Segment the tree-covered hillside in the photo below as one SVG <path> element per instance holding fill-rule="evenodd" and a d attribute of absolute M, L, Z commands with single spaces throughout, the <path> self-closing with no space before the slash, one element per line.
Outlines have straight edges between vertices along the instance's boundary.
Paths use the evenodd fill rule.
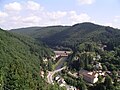
<path fill-rule="evenodd" d="M 24 31 L 20 29 L 18 30 L 11 30 L 14 32 L 20 33 L 24 32 L 22 33 L 29 35 L 38 39 L 39 40 L 41 40 L 49 45 L 55 46 L 59 45 L 58 46 L 72 47 L 72 48 L 78 44 L 88 41 L 91 41 L 104 44 L 108 44 L 112 46 L 120 44 L 120 31 L 119 29 L 111 28 L 113 27 L 103 26 L 91 23 L 79 23 L 81 24 L 76 24 L 72 26 L 66 27 L 63 29 L 63 27 L 55 28 L 54 26 L 54 29 L 50 27 L 46 27 L 47 29 L 47 30 L 43 28 L 44 29 L 38 30 L 34 31 L 36 32 L 32 32 L 29 34 L 26 33 L 30 30 L 30 32 L 32 28 L 28 30 L 24 30 Z"/>
<path fill-rule="evenodd" d="M 101 43 L 106 44 L 111 42 L 108 41 L 115 41 L 115 43 L 117 39 L 117 43 L 119 41 L 120 37 L 120 30 L 109 27 L 108 27 L 97 25 L 90 23 L 80 23 L 82 24 L 77 24 L 71 27 L 70 28 L 63 31 L 52 36 L 48 38 L 44 38 L 43 41 L 45 41 L 49 46 L 49 44 L 52 45 L 52 44 L 55 45 L 59 45 L 71 47 L 77 46 L 76 45 L 87 41 L 91 41 L 99 43 Z"/>
<path fill-rule="evenodd" d="M 32 27 L 24 28 L 16 29 L 12 29 L 11 32 L 16 32 L 24 35 L 28 35 L 33 37 L 36 38 L 41 39 L 49 37 L 64 30 L 70 27 L 68 26 L 49 26 L 47 27 Z"/>
<path fill-rule="evenodd" d="M 30 38 L 18 35 L 11 33 L 8 32 L 1 29 L 0 30 L 0 90 L 58 90 L 54 87 L 50 86 L 46 83 L 44 79 L 41 78 L 40 74 L 40 70 L 42 70 L 45 68 L 42 68 L 42 57 L 45 56 L 49 56 L 53 54 L 53 52 L 46 46 L 41 43 L 39 43 L 34 40 Z M 45 86 L 47 87 L 44 87 Z"/>

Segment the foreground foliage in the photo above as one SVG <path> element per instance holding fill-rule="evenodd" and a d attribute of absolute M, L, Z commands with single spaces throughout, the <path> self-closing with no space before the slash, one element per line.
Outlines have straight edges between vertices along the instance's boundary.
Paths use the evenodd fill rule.
<path fill-rule="evenodd" d="M 0 30 L 0 90 L 58 90 L 54 88 L 59 88 L 59 90 L 63 90 L 57 86 L 59 85 L 52 86 L 47 84 L 44 79 L 40 77 L 40 71 L 43 70 L 45 69 L 43 68 L 42 67 L 43 63 L 42 58 L 44 56 L 51 56 L 53 53 L 48 47 L 41 43 L 39 43 L 32 39 L 31 38 L 22 36 L 15 34 L 10 33 L 1 29 Z"/>

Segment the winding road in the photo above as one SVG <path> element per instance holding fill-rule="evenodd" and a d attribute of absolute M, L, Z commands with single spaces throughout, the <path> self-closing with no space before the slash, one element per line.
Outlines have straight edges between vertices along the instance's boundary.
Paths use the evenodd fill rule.
<path fill-rule="evenodd" d="M 63 66 L 65 61 L 66 61 L 67 57 L 62 57 L 60 60 L 59 64 L 56 66 L 54 71 L 49 71 L 47 76 L 47 80 L 49 84 L 54 84 L 53 81 L 53 76 L 54 74 L 59 72 L 66 68 L 66 66 Z"/>
<path fill-rule="evenodd" d="M 54 71 L 49 71 L 47 77 L 47 81 L 49 84 L 53 84 L 54 85 L 53 77 L 55 73 L 57 73 L 63 70 L 64 69 L 66 69 L 66 66 L 63 66 L 65 61 L 66 61 L 67 57 L 63 57 L 60 62 L 56 67 Z M 73 89 L 71 89 L 71 86 L 66 84 L 65 83 L 66 90 L 72 90 L 73 90 Z M 74 90 L 76 90 L 77 90 L 75 87 Z"/>
<path fill-rule="evenodd" d="M 53 78 L 52 78 L 54 74 L 61 71 L 67 67 L 65 66 L 61 68 L 54 71 L 49 72 L 51 71 L 49 71 L 47 77 L 49 85 L 50 84 L 55 84 L 53 82 Z"/>

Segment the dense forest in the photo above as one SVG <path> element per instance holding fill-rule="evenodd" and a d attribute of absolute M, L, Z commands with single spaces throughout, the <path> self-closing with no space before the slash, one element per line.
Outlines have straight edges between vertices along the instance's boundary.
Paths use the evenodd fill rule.
<path fill-rule="evenodd" d="M 34 37 L 32 38 L 37 38 L 42 40 L 43 39 L 51 36 L 64 30 L 70 27 L 71 26 L 50 26 L 46 27 L 32 27 L 24 28 L 16 29 L 12 29 L 11 32 L 16 32 L 24 35 L 28 35 Z"/>
<path fill-rule="evenodd" d="M 40 72 L 41 70 L 45 70 L 44 69 L 42 65 L 43 65 L 42 57 L 46 56 L 50 56 L 53 55 L 53 52 L 45 45 L 43 43 L 37 42 L 29 37 L 22 36 L 17 34 L 10 33 L 7 31 L 3 31 L 5 30 L 0 29 L 0 90 L 58 90 L 56 89 L 63 90 L 56 85 L 52 86 L 53 85 L 48 85 L 44 79 L 42 77 L 41 79 Z M 44 87 L 45 86 L 47 87 Z"/>
<path fill-rule="evenodd" d="M 97 43 L 108 44 L 108 48 L 111 49 L 113 49 L 114 44 L 116 46 L 120 44 L 120 31 L 119 29 L 111 28 L 113 27 L 103 26 L 87 22 L 85 23 L 76 24 L 72 26 L 59 26 L 45 27 L 41 29 L 36 27 L 37 29 L 30 28 L 18 29 L 12 30 L 10 31 L 19 33 L 23 34 L 24 33 L 25 35 L 29 35 L 37 39 L 37 40 L 41 40 L 47 44 L 47 45 L 52 46 L 61 46 L 73 48 L 77 45 L 82 43 L 85 42 L 89 41 L 90 42 L 92 41 Z M 110 46 L 112 47 L 109 47 Z"/>

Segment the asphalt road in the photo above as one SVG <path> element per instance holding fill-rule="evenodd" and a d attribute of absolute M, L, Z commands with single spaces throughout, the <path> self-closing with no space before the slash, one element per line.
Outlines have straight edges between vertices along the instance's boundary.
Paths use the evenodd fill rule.
<path fill-rule="evenodd" d="M 63 70 L 64 69 L 66 69 L 66 66 L 63 67 L 65 61 L 67 57 L 63 57 L 65 58 L 62 58 L 59 64 L 58 63 L 58 67 L 57 65 L 54 71 L 49 71 L 47 77 L 49 85 L 50 84 L 54 84 L 53 77 L 54 74 L 59 72 Z M 71 86 L 66 84 L 65 85 L 65 86 L 67 90 L 71 90 Z M 76 88 L 75 90 L 77 90 Z M 73 89 L 72 88 L 72 90 L 73 90 Z"/>
<path fill-rule="evenodd" d="M 66 68 L 66 66 L 63 67 L 54 71 L 48 72 L 47 78 L 48 80 L 49 85 L 50 84 L 54 84 L 53 81 L 53 76 L 56 72 L 57 73 Z"/>

